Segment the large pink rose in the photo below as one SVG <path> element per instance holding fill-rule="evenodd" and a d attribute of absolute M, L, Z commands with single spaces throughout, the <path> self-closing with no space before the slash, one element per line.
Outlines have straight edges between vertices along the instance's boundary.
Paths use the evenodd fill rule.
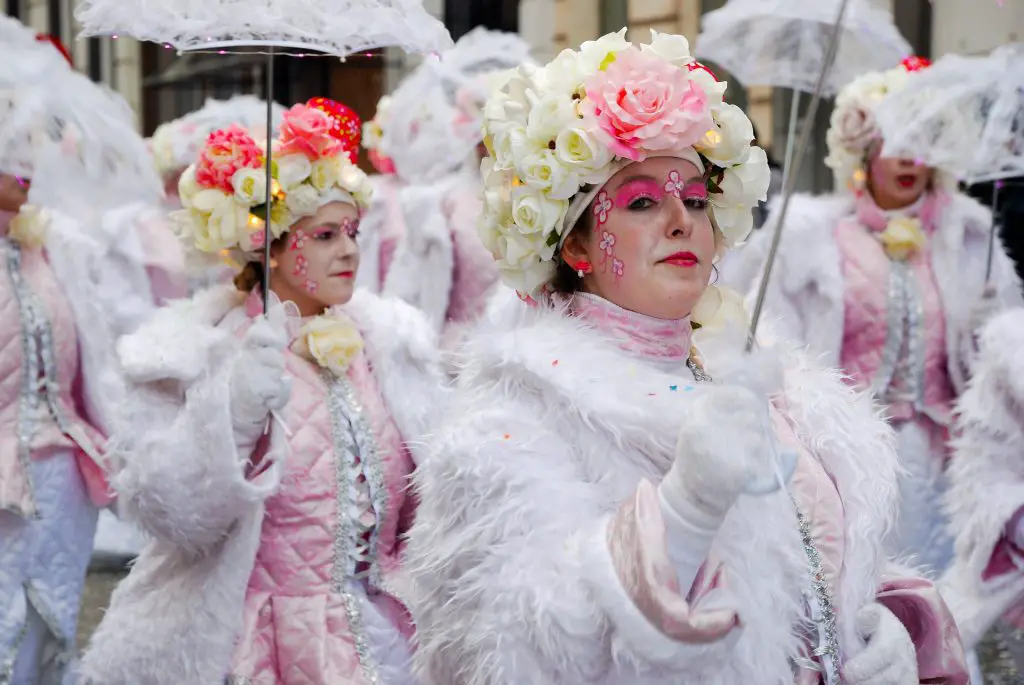
<path fill-rule="evenodd" d="M 617 53 L 605 71 L 599 71 L 587 79 L 584 111 L 595 119 L 610 148 L 617 156 L 637 161 L 651 153 L 679 150 L 692 146 L 714 127 L 706 95 L 697 83 L 689 79 L 689 72 L 654 55 L 643 53 L 634 46 Z"/>
<path fill-rule="evenodd" d="M 232 177 L 240 168 L 249 168 L 258 169 L 263 167 L 263 154 L 258 145 L 244 128 L 232 124 L 229 128 L 211 132 L 201 153 L 196 167 L 195 178 L 198 185 L 205 188 L 216 188 L 228 193 L 233 193 Z"/>
<path fill-rule="evenodd" d="M 342 142 L 332 134 L 333 120 L 328 114 L 318 109 L 299 103 L 284 113 L 279 138 L 282 155 L 302 153 L 312 162 L 320 158 L 334 156 L 340 153 L 345 148 Z"/>

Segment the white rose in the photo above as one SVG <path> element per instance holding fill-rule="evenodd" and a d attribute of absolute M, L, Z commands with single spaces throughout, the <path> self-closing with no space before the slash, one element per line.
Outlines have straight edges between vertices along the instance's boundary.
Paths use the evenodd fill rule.
<path fill-rule="evenodd" d="M 266 200 L 266 169 L 240 168 L 231 179 L 237 201 L 248 206 L 264 204 Z"/>
<path fill-rule="evenodd" d="M 711 195 L 715 218 L 726 240 L 727 246 L 733 246 L 744 241 L 753 227 L 752 208 L 760 201 L 766 200 L 768 187 L 770 183 L 770 170 L 764 150 L 758 147 L 751 147 L 747 161 L 741 165 L 726 169 L 719 185 L 720 192 Z"/>
<path fill-rule="evenodd" d="M 233 196 L 229 195 L 218 189 L 203 189 L 191 196 L 189 204 L 185 206 L 207 214 L 211 213 L 225 204 L 229 202 L 233 202 Z"/>
<path fill-rule="evenodd" d="M 700 325 L 700 334 L 713 333 L 720 333 L 733 330 L 745 330 L 749 324 L 749 318 L 744 303 L 742 295 L 731 288 L 709 285 L 691 312 L 691 320 Z"/>
<path fill-rule="evenodd" d="M 746 160 L 754 134 L 752 124 L 741 108 L 730 104 L 725 104 L 713 114 L 718 131 L 710 131 L 703 141 L 696 146 L 699 152 L 720 167 L 727 168 L 741 163 Z"/>
<path fill-rule="evenodd" d="M 512 215 L 515 225 L 519 232 L 525 235 L 540 236 L 544 238 L 557 228 L 567 212 L 568 206 L 567 201 L 549 199 L 542 194 L 520 187 L 513 192 L 512 201 Z"/>
<path fill-rule="evenodd" d="M 590 74 L 600 70 L 606 63 L 610 55 L 625 50 L 631 46 L 626 37 L 626 27 L 617 32 L 608 34 L 594 41 L 586 41 L 580 47 L 579 52 L 583 73 Z"/>
<path fill-rule="evenodd" d="M 651 33 L 652 37 L 650 44 L 641 46 L 641 52 L 652 53 L 665 60 L 678 66 L 682 66 L 692 62 L 693 58 L 690 53 L 687 39 L 681 35 L 665 34 L 652 29 Z"/>
<path fill-rule="evenodd" d="M 184 205 L 190 203 L 194 197 L 201 189 L 195 180 L 196 169 L 194 165 L 190 165 L 181 175 L 178 182 L 178 189 L 179 197 Z"/>
<path fill-rule="evenodd" d="M 706 71 L 699 68 L 689 72 L 689 79 L 697 84 L 707 96 L 709 107 L 713 110 L 722 106 L 724 102 L 724 95 L 728 86 L 727 82 L 718 81 L 714 76 Z"/>
<path fill-rule="evenodd" d="M 529 113 L 526 131 L 531 141 L 541 145 L 546 145 L 551 141 L 555 140 L 561 130 L 577 121 L 575 102 L 569 97 L 560 93 L 546 95 L 534 104 Z"/>
<path fill-rule="evenodd" d="M 498 216 L 494 213 L 484 212 L 477 224 L 478 234 L 484 247 L 493 257 L 500 257 L 499 248 L 503 224 L 498 220 Z"/>
<path fill-rule="evenodd" d="M 308 184 L 300 184 L 287 192 L 285 202 L 288 209 L 291 214 L 298 217 L 310 216 L 316 213 L 320 205 L 320 195 L 315 188 Z"/>
<path fill-rule="evenodd" d="M 332 159 L 318 159 L 312 166 L 310 174 L 310 182 L 317 190 L 321 192 L 337 183 L 340 169 L 336 160 Z"/>
<path fill-rule="evenodd" d="M 282 189 L 287 192 L 304 182 L 310 175 L 312 171 L 312 164 L 303 154 L 292 154 L 274 159 L 278 169 L 277 179 Z"/>
<path fill-rule="evenodd" d="M 503 170 L 511 169 L 521 160 L 526 159 L 530 154 L 547 148 L 531 141 L 524 127 L 515 126 L 495 133 L 492 139 L 492 145 L 495 156 L 496 168 Z"/>
<path fill-rule="evenodd" d="M 564 128 L 557 137 L 555 153 L 558 160 L 571 168 L 577 169 L 581 174 L 581 181 L 591 183 L 600 182 L 604 178 L 594 178 L 592 172 L 603 172 L 613 159 L 613 154 L 606 146 L 602 144 L 589 132 L 581 127 Z"/>
<path fill-rule="evenodd" d="M 544 88 L 570 97 L 581 88 L 586 77 L 583 67 L 583 61 L 579 53 L 570 49 L 565 49 L 544 67 L 537 79 L 543 81 Z"/>
<path fill-rule="evenodd" d="M 534 258 L 528 265 L 520 266 L 510 266 L 501 261 L 497 262 L 500 275 L 504 284 L 522 293 L 531 294 L 535 292 L 554 278 L 556 271 L 555 263 Z"/>
<path fill-rule="evenodd" d="M 522 181 L 535 190 L 546 191 L 552 199 L 568 200 L 579 190 L 580 184 L 577 177 L 564 165 L 557 158 L 554 152 L 550 150 L 543 150 L 526 157 L 518 167 Z"/>
<path fill-rule="evenodd" d="M 229 195 L 221 194 L 222 201 L 210 212 L 206 220 L 193 227 L 196 247 L 205 252 L 216 252 L 237 246 L 242 242 L 248 232 L 249 214 L 248 209 L 236 203 Z"/>
<path fill-rule="evenodd" d="M 829 132 L 832 136 L 833 142 L 851 152 L 866 152 L 870 145 L 878 134 L 875 118 L 872 110 L 859 106 L 851 105 L 834 109 L 831 116 Z"/>

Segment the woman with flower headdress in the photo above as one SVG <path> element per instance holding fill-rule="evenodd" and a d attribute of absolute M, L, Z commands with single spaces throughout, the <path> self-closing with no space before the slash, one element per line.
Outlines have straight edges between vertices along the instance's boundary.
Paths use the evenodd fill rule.
<path fill-rule="evenodd" d="M 454 348 L 464 329 L 481 315 L 499 280 L 494 264 L 477 235 L 476 224 L 481 214 L 479 164 L 482 155 L 481 112 L 490 80 L 506 70 L 531 62 L 528 45 L 519 35 L 477 28 L 467 34 L 437 60 L 425 62 L 393 95 L 380 149 L 392 159 L 399 178 L 406 181 L 399 198 L 405 224 L 392 256 L 381 250 L 382 292 L 400 298 L 422 309 L 442 334 L 442 347 Z"/>
<path fill-rule="evenodd" d="M 891 555 L 912 555 L 916 561 L 941 572 L 952 555 L 952 543 L 941 510 L 952 407 L 971 372 L 977 322 L 992 309 L 1021 301 L 1020 283 L 1002 247 L 996 243 L 990 282 L 985 282 L 991 220 L 990 211 L 957 190 L 949 175 L 908 160 L 885 158 L 872 111 L 887 93 L 900 89 L 912 72 L 927 67 L 928 61 L 909 57 L 898 69 L 861 76 L 838 95 L 827 138 L 830 153 L 825 163 L 834 170 L 838 192 L 821 198 L 793 197 L 765 304 L 765 321 L 777 326 L 777 334 L 805 343 L 828 364 L 841 368 L 855 387 L 870 390 L 885 406 L 896 433 L 901 464 L 909 473 L 901 482 L 900 517 L 889 546 Z M 726 281 L 754 289 L 775 229 L 771 224 L 726 268 Z"/>
<path fill-rule="evenodd" d="M 743 355 L 744 315 L 734 296 L 709 286 L 716 258 L 751 231 L 751 210 L 768 190 L 766 153 L 750 144 L 750 123 L 740 109 L 722 102 L 725 86 L 692 59 L 685 38 L 652 32 L 651 44 L 630 44 L 623 31 L 563 52 L 544 68 L 520 68 L 489 96 L 484 127 L 493 156 L 484 161 L 485 209 L 481 230 L 506 282 L 522 295 L 499 308 L 464 341 L 459 382 L 413 479 L 421 503 L 409 539 L 407 566 L 415 585 L 410 604 L 417 629 L 417 675 L 431 685 L 755 683 L 759 685 L 967 683 L 955 628 L 933 586 L 887 566 L 879 541 L 894 514 L 897 467 L 890 431 L 869 400 L 795 353 L 772 350 Z M 703 356 L 691 343 L 698 324 Z"/>
<path fill-rule="evenodd" d="M 239 126 L 215 133 L 180 182 L 188 230 L 198 250 L 231 250 L 244 265 L 232 288 L 218 288 L 166 309 L 118 348 L 131 393 L 119 443 L 120 467 L 112 480 L 128 514 L 154 538 L 118 589 L 83 661 L 83 680 L 99 684 L 262 683 L 408 683 L 408 622 L 398 576 L 402 542 L 416 503 L 406 492 L 415 457 L 408 444 L 424 430 L 442 387 L 435 359 L 434 334 L 413 308 L 354 290 L 360 217 L 369 203 L 369 179 L 354 163 L 361 122 L 345 105 L 319 98 L 286 111 L 273 154 L 273 203 L 265 207 L 265 150 Z M 261 262 L 265 220 L 271 221 L 271 264 Z M 266 318 L 260 289 L 268 276 L 272 301 Z"/>
<path fill-rule="evenodd" d="M 12 18 L 0 17 L 0 51 L 5 55 L 0 72 L 0 450 L 0 683 L 69 683 L 76 658 L 76 629 L 83 588 L 101 510 L 113 503 L 104 471 L 108 415 L 120 396 L 111 350 L 116 339 L 155 307 L 155 266 L 172 264 L 174 237 L 162 259 L 150 260 L 137 216 L 147 189 L 154 200 L 160 184 L 153 173 L 148 178 L 144 142 L 132 131 L 128 105 L 71 68 L 66 49 L 54 37 L 38 36 Z M 85 173 L 91 163 L 102 170 L 102 175 Z"/>

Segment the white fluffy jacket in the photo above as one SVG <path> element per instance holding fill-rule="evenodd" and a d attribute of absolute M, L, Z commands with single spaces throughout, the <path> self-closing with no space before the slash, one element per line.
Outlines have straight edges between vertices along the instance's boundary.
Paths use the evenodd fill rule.
<path fill-rule="evenodd" d="M 988 323 L 981 336 L 975 374 L 959 400 L 954 455 L 949 468 L 950 488 L 946 495 L 945 505 L 955 537 L 955 558 L 939 585 L 960 629 L 965 647 L 973 647 L 989 628 L 1004 612 L 1024 600 L 1024 572 L 1013 570 L 987 580 L 982 577 L 1011 517 L 1024 505 L 1024 309 L 1016 308 L 1003 313 Z"/>
<path fill-rule="evenodd" d="M 242 604 L 259 542 L 265 499 L 275 492 L 288 449 L 286 431 L 275 426 L 266 458 L 273 466 L 253 480 L 245 477 L 249 455 L 236 452 L 228 399 L 230 368 L 242 345 L 234 331 L 218 326 L 245 298 L 230 287 L 219 287 L 162 310 L 135 334 L 122 339 L 118 351 L 130 387 L 114 454 L 119 459 L 113 481 L 125 514 L 151 537 L 128 578 L 115 590 L 110 610 L 92 640 L 81 666 L 82 681 L 99 685 L 221 685 L 242 620 Z M 344 308 L 362 332 L 375 377 L 401 435 L 412 440 L 424 433 L 444 399 L 435 335 L 411 306 L 359 291 Z"/>
<path fill-rule="evenodd" d="M 765 302 L 764 318 L 783 338 L 802 342 L 828 366 L 839 365 L 844 329 L 844 283 L 840 255 L 834 231 L 839 221 L 854 214 L 854 198 L 850 195 L 809 196 L 797 195 L 792 198 Z M 989 210 L 963 193 L 951 193 L 949 205 L 942 209 L 940 223 L 931 240 L 932 264 L 946 316 L 946 338 L 950 378 L 958 391 L 964 387 L 973 357 L 974 334 L 971 317 L 984 289 L 991 219 Z M 776 213 L 746 246 L 730 255 L 722 269 L 724 283 L 743 292 L 756 292 L 778 218 Z M 1008 306 L 1021 303 L 1021 286 L 1012 263 L 997 239 L 993 263 L 992 281 L 999 299 Z"/>
<path fill-rule="evenodd" d="M 417 668 L 424 685 L 739 685 L 793 685 L 790 659 L 799 652 L 806 613 L 807 564 L 792 503 L 783 491 L 760 498 L 741 497 L 715 539 L 713 552 L 723 563 L 728 598 L 738 610 L 743 629 L 708 644 L 685 644 L 671 639 L 643 617 L 618 580 L 606 541 L 608 519 L 644 479 L 657 484 L 672 463 L 677 430 L 687 415 L 687 393 L 669 391 L 677 380 L 634 359 L 585 323 L 556 311 L 505 299 L 465 342 L 465 365 L 446 416 L 430 443 L 415 477 L 422 501 L 410 537 L 407 565 L 417 588 L 409 601 L 418 630 Z M 871 400 L 846 388 L 837 377 L 794 357 L 785 381 L 784 402 L 798 438 L 831 476 L 843 501 L 847 550 L 837 601 L 846 609 L 839 618 L 840 639 L 847 658 L 862 648 L 854 623 L 857 608 L 873 601 L 884 562 L 879 543 L 894 511 L 898 468 L 890 429 L 879 419 Z M 730 365 L 707 349 L 711 375 Z M 722 430 L 728 430 L 729 416 L 722 416 Z"/>

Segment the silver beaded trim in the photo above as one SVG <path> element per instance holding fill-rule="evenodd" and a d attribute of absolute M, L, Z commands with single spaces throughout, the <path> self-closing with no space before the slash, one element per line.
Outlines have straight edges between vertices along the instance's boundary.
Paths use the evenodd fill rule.
<path fill-rule="evenodd" d="M 357 464 L 364 463 L 358 457 L 365 454 L 360 445 L 373 444 L 371 436 L 359 436 L 365 425 L 355 405 L 349 404 L 349 398 L 355 398 L 354 390 L 347 378 L 338 378 L 325 369 L 323 377 L 328 386 L 328 405 L 331 416 L 336 475 L 337 516 L 332 573 L 332 590 L 342 598 L 354 644 L 365 679 L 372 685 L 378 685 L 380 681 L 366 641 L 358 599 L 352 592 L 352 584 L 357 581 L 355 577 L 356 564 L 361 560 L 359 553 L 359 530 L 349 512 L 354 504 L 350 495 L 359 474 Z"/>
<path fill-rule="evenodd" d="M 988 632 L 976 648 L 984 682 L 976 685 L 1024 685 L 1024 679 L 1014 651 L 1019 654 L 1024 651 L 1024 630 L 1000 623 Z"/>
<path fill-rule="evenodd" d="M 809 523 L 796 502 L 791 498 L 798 521 L 802 544 L 807 558 L 810 582 L 810 589 L 804 593 L 812 614 L 812 619 L 818 627 L 818 645 L 811 653 L 820 660 L 821 665 L 810 660 L 798 660 L 797 666 L 823 672 L 826 685 L 842 685 L 839 673 L 840 659 L 840 651 L 835 612 L 830 590 L 822 565 L 820 552 L 816 548 Z M 686 363 L 697 383 L 711 382 L 713 380 L 694 359 L 692 353 Z"/>
<path fill-rule="evenodd" d="M 8 273 L 19 309 L 22 344 L 22 386 L 19 398 L 18 431 L 18 456 L 28 488 L 33 513 L 29 516 L 24 512 L 14 512 L 25 518 L 39 518 L 30 470 L 31 458 L 31 441 L 37 429 L 38 410 L 43 402 L 62 433 L 70 435 L 68 423 L 57 401 L 60 395 L 55 347 L 52 329 L 44 308 L 23 278 L 21 272 L 21 249 L 17 244 L 0 239 Z"/>

